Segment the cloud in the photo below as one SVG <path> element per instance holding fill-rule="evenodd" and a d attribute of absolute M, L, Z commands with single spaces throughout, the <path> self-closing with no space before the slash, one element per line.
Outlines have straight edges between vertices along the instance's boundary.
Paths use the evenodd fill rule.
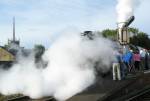
<path fill-rule="evenodd" d="M 142 1 L 140 7 L 136 10 L 135 15 L 135 19 L 133 27 L 134 26 L 138 28 L 142 31 L 145 32 L 150 35 L 150 28 L 149 30 L 150 22 L 150 13 L 148 13 L 150 8 L 149 3 L 150 5 L 150 1 L 148 0 L 143 0 L 143 3 Z"/>
<path fill-rule="evenodd" d="M 63 0 L 42 0 L 37 2 L 37 0 L 1 0 L 0 3 L 0 12 L 3 16 L 0 18 L 1 24 L 0 22 L 0 27 L 4 30 L 0 30 L 0 35 L 2 35 L 4 39 L 0 41 L 0 43 L 4 43 L 3 41 L 10 37 L 11 33 L 12 17 L 15 16 L 16 18 L 16 32 L 18 37 L 20 38 L 24 45 L 28 47 L 27 42 L 31 42 L 29 41 L 33 38 L 36 40 L 32 40 L 31 46 L 35 43 L 39 42 L 40 39 L 40 43 L 44 44 L 50 42 L 51 38 L 49 38 L 55 36 L 55 34 L 61 33 L 60 31 L 64 29 L 67 29 L 67 27 L 75 27 L 79 29 L 80 31 L 89 30 L 101 30 L 109 27 L 110 28 L 115 28 L 116 26 L 116 15 L 115 17 L 116 12 L 115 9 L 116 1 L 112 0 L 101 1 L 99 0 L 67 0 L 69 1 Z M 137 16 L 142 15 L 141 11 Z M 140 20 L 143 18 L 141 17 L 138 19 Z M 146 31 L 150 32 L 149 30 Z"/>

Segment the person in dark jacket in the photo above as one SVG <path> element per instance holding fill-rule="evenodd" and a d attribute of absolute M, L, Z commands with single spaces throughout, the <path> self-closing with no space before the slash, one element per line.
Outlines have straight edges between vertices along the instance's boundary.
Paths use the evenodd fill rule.
<path fill-rule="evenodd" d="M 146 49 L 145 60 L 145 70 L 148 70 L 149 69 L 148 64 L 148 51 Z"/>

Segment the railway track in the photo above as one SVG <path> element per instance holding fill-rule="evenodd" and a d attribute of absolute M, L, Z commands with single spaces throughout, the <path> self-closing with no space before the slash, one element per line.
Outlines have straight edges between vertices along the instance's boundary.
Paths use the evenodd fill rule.
<path fill-rule="evenodd" d="M 35 100 L 31 100 L 34 101 L 57 101 L 52 97 L 48 97 L 46 98 Z"/>
<path fill-rule="evenodd" d="M 20 96 L 22 97 L 18 97 L 6 100 L 7 101 L 33 101 L 27 96 Z"/>
<path fill-rule="evenodd" d="M 6 100 L 7 101 L 56 101 L 53 97 L 49 97 L 41 99 L 31 99 L 27 96 L 20 96 L 22 97 L 18 97 Z"/>
<path fill-rule="evenodd" d="M 128 99 L 125 101 L 150 101 L 150 88 L 148 89 L 143 90 L 139 92 L 138 92 Z"/>

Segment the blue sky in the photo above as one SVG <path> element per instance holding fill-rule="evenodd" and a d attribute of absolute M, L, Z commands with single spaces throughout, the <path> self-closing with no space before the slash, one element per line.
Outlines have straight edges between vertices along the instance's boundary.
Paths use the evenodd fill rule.
<path fill-rule="evenodd" d="M 85 30 L 98 30 L 100 31 L 107 28 L 116 28 L 116 7 L 115 9 L 116 4 L 116 0 L 0 0 L 0 37 L 1 35 L 0 45 L 5 45 L 3 44 L 7 43 L 7 39 L 12 37 L 12 17 L 15 16 L 16 20 L 16 32 L 17 38 L 21 39 L 21 44 L 26 47 L 31 47 L 35 44 L 43 44 L 48 47 L 54 37 L 55 35 L 55 37 L 59 34 L 63 33 L 68 30 L 76 30 L 80 32 L 84 31 Z M 148 13 L 150 8 L 150 0 L 140 0 L 142 1 L 140 6 L 135 10 L 135 15 L 136 19 L 133 24 L 132 26 L 136 27 L 140 29 L 145 32 L 150 34 L 150 22 L 149 17 L 150 19 L 150 13 Z"/>

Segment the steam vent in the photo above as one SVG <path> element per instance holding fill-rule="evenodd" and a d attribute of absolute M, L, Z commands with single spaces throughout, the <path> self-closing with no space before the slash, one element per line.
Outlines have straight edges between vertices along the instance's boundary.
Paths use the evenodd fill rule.
<path fill-rule="evenodd" d="M 117 26 L 118 26 L 118 39 L 121 45 L 122 44 L 128 44 L 129 42 L 129 33 L 128 29 L 130 24 L 134 21 L 135 17 L 133 16 L 132 16 L 125 22 L 119 22 Z"/>

